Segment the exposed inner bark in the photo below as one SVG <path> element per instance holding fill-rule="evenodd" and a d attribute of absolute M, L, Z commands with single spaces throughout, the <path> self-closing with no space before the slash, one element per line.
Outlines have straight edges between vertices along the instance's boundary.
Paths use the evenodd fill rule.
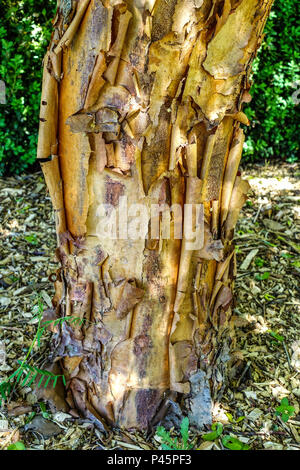
<path fill-rule="evenodd" d="M 52 355 L 60 363 L 67 380 L 67 404 L 100 424 L 105 422 L 129 428 L 147 428 L 162 408 L 169 392 L 184 398 L 193 424 L 200 426 L 210 421 L 210 406 L 223 390 L 230 351 L 235 344 L 231 318 L 233 297 L 232 291 L 236 268 L 232 239 L 235 225 L 249 187 L 238 172 L 244 139 L 240 123 L 247 124 L 248 120 L 242 111 L 242 102 L 249 100 L 249 75 L 252 62 L 262 39 L 262 32 L 273 0 L 75 0 L 71 2 L 61 0 L 54 23 L 54 33 L 45 59 L 38 154 L 40 159 L 53 158 L 42 165 L 56 215 L 58 242 L 57 256 L 61 264 L 57 277 L 54 304 L 57 316 L 74 316 L 87 319 L 81 327 L 66 324 L 55 334 Z M 201 249 L 189 251 L 186 239 L 129 239 L 119 233 L 117 240 L 98 237 L 98 207 L 105 203 L 117 207 L 121 196 L 127 196 L 127 205 L 139 203 L 150 209 L 151 204 L 203 204 L 205 221 Z M 171 235 L 179 229 L 172 218 Z"/>

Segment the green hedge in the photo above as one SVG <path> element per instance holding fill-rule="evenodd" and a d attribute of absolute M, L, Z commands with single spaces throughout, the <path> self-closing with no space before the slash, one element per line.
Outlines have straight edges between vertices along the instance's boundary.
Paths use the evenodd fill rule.
<path fill-rule="evenodd" d="M 36 159 L 37 133 L 39 117 L 40 92 L 42 76 L 42 62 L 52 31 L 51 22 L 56 4 L 56 0 L 0 0 L 0 79 L 6 83 L 6 104 L 0 104 L 0 174 L 19 173 L 31 166 Z"/>
<path fill-rule="evenodd" d="M 300 96 L 300 77 L 299 68 L 300 54 L 299 50 L 300 38 L 300 31 L 298 2 L 294 0 L 276 0 L 265 30 L 265 39 L 253 66 L 253 85 L 251 89 L 252 101 L 244 110 L 251 121 L 251 128 L 247 130 L 247 137 L 243 159 L 254 161 L 261 161 L 266 159 L 275 158 L 283 159 L 292 162 L 299 158 L 299 117 L 299 106 L 294 101 L 297 97 L 297 88 Z"/>
<path fill-rule="evenodd" d="M 42 73 L 41 63 L 51 34 L 51 20 L 54 15 L 56 0 L 1 0 L 0 13 L 0 78 L 6 83 L 6 104 L 0 104 L 0 174 L 8 174 L 19 173 L 32 167 L 36 154 L 40 93 Z M 254 64 L 254 84 L 251 90 L 254 99 L 244 110 L 252 122 L 252 126 L 248 129 L 244 158 L 253 161 L 260 161 L 274 157 L 295 161 L 299 148 L 299 133 L 296 128 L 299 106 L 295 105 L 291 95 L 296 91 L 292 86 L 297 82 L 300 89 L 299 64 L 299 25 L 297 29 L 297 2 L 293 0 L 276 0 L 266 28 L 266 39 Z"/>

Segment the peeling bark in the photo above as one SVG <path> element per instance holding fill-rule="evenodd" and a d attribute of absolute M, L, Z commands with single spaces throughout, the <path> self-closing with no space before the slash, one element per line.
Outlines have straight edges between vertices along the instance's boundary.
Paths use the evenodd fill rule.
<path fill-rule="evenodd" d="M 169 394 L 182 393 L 193 424 L 200 427 L 209 421 L 211 402 L 219 397 L 224 389 L 229 352 L 234 343 L 233 325 L 231 320 L 235 266 L 233 239 L 234 228 L 249 187 L 238 173 L 244 138 L 240 123 L 249 124 L 242 110 L 242 103 L 249 100 L 249 75 L 253 59 L 262 39 L 262 33 L 273 0 L 75 0 L 69 10 L 65 1 L 60 0 L 54 24 L 54 34 L 45 58 L 38 157 L 51 160 L 42 165 L 56 215 L 58 242 L 57 256 L 61 265 L 56 282 L 56 293 L 53 303 L 58 316 L 74 315 L 86 320 L 81 326 L 64 325 L 53 337 L 52 359 L 60 362 L 67 381 L 66 399 L 69 407 L 94 420 L 101 429 L 105 429 L 105 422 L 129 428 L 147 429 L 164 407 Z M 99 238 L 97 234 L 97 209 L 104 203 L 116 208 L 122 196 L 127 196 L 128 205 L 138 202 L 148 208 L 153 205 L 202 203 L 205 221 L 201 247 L 195 251 L 187 250 L 187 239 L 128 239 L 120 233 L 116 239 Z M 184 229 L 171 220 L 171 233 Z"/>

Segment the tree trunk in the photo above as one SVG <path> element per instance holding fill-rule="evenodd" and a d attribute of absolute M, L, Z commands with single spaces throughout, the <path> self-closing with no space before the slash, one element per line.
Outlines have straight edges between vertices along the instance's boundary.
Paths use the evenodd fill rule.
<path fill-rule="evenodd" d="M 262 32 L 272 4 L 271 0 L 60 0 L 52 40 L 45 58 L 38 152 L 55 212 L 58 246 L 56 254 L 61 265 L 55 281 L 56 293 L 53 303 L 58 317 L 80 317 L 85 323 L 76 325 L 64 321 L 54 337 L 53 358 L 60 363 L 67 381 L 66 399 L 71 409 L 76 409 L 102 426 L 104 422 L 130 428 L 146 429 L 161 416 L 169 396 L 184 403 L 192 423 L 197 426 L 209 423 L 211 405 L 222 393 L 234 337 L 232 317 L 233 285 L 236 270 L 233 237 L 234 228 L 249 187 L 238 171 L 244 139 L 240 123 L 247 124 L 249 120 L 241 110 L 243 102 L 249 101 L 249 76 L 252 62 L 262 39 Z M 165 214 L 170 206 L 182 208 L 190 203 L 203 209 L 201 239 L 195 249 L 189 246 L 187 213 L 179 223 L 174 210 L 171 216 L 170 237 L 164 235 L 164 221 L 161 213 L 150 219 L 150 208 L 157 207 Z M 139 240 L 129 236 L 135 226 L 137 213 L 130 213 L 126 227 L 126 203 L 128 208 L 138 203 L 148 210 Z M 109 238 L 102 235 L 103 204 L 115 234 Z M 151 230 L 153 220 L 159 224 L 158 237 Z M 123 205 L 114 220 L 115 210 L 121 201 Z M 192 229 L 197 228 L 199 224 L 193 215 Z M 183 231 L 183 239 L 174 235 Z"/>

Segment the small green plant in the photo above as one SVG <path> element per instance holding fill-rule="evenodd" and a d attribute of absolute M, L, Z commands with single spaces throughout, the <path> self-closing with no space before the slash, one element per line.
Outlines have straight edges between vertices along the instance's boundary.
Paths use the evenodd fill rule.
<path fill-rule="evenodd" d="M 19 213 L 23 214 L 24 213 L 30 209 L 30 205 L 27 205 L 17 210 L 16 212 Z"/>
<path fill-rule="evenodd" d="M 33 245 L 37 245 L 38 244 L 38 240 L 36 235 L 34 234 L 30 234 L 32 235 L 25 236 L 24 239 L 29 243 Z"/>
<path fill-rule="evenodd" d="M 51 417 L 49 413 L 47 412 L 45 403 L 41 402 L 39 404 L 43 418 L 48 419 L 52 418 Z"/>
<path fill-rule="evenodd" d="M 271 330 L 268 330 L 269 335 L 273 338 L 272 344 L 276 346 L 279 346 L 280 343 L 284 343 L 284 337 L 275 332 Z"/>
<path fill-rule="evenodd" d="M 255 265 L 259 267 L 263 267 L 265 264 L 265 260 L 261 259 L 263 258 L 257 257 L 255 260 Z"/>
<path fill-rule="evenodd" d="M 167 430 L 162 426 L 157 427 L 156 434 L 157 437 L 161 438 L 162 442 L 161 446 L 162 450 L 188 450 L 192 449 L 192 445 L 188 444 L 189 436 L 189 420 L 186 416 L 182 421 L 180 429 L 180 432 L 182 440 L 180 443 L 177 438 L 172 438 Z"/>
<path fill-rule="evenodd" d="M 94 323 L 89 321 L 85 318 L 83 318 L 72 316 L 66 316 L 68 317 L 64 317 L 58 318 L 54 320 L 50 320 L 43 322 L 43 330 L 52 324 L 55 326 L 60 325 L 61 327 L 63 323 L 68 323 L 81 326 L 86 323 Z"/>
<path fill-rule="evenodd" d="M 271 330 L 268 330 L 268 333 L 277 341 L 282 342 L 284 341 L 284 337 L 275 332 Z"/>
<path fill-rule="evenodd" d="M 34 410 L 33 412 L 31 412 L 29 416 L 25 418 L 25 424 L 26 424 L 30 423 L 33 419 L 35 417 L 36 413 Z"/>
<path fill-rule="evenodd" d="M 255 276 L 255 280 L 256 280 L 260 281 L 269 279 L 270 275 L 270 272 L 263 272 L 265 273 L 261 274 L 256 273 Z"/>
<path fill-rule="evenodd" d="M 274 296 L 268 293 L 266 293 L 265 295 L 264 293 L 264 298 L 268 301 L 274 300 L 275 298 Z"/>
<path fill-rule="evenodd" d="M 268 246 L 272 247 L 276 247 L 276 244 L 270 242 L 266 240 L 263 240 L 264 243 Z"/>
<path fill-rule="evenodd" d="M 11 385 L 9 381 L 7 380 L 8 381 L 1 382 L 0 385 L 0 406 L 2 406 L 2 401 L 5 401 L 10 394 L 11 392 Z"/>
<path fill-rule="evenodd" d="M 240 246 L 238 244 L 237 246 L 236 244 L 235 249 L 236 254 L 240 254 L 241 252 Z"/>
<path fill-rule="evenodd" d="M 280 252 L 280 256 L 287 259 L 293 258 L 293 255 L 289 254 L 291 253 L 286 253 L 282 252 L 281 254 Z"/>
<path fill-rule="evenodd" d="M 222 438 L 222 443 L 225 448 L 232 450 L 249 450 L 250 448 L 248 445 L 242 442 L 237 438 L 233 436 L 229 435 L 227 435 Z"/>
<path fill-rule="evenodd" d="M 201 436 L 203 440 L 208 441 L 214 441 L 220 437 L 224 447 L 231 450 L 248 450 L 249 447 L 234 436 L 228 435 L 221 437 L 224 429 L 222 423 L 217 422 L 212 424 L 212 432 L 208 433 Z M 245 418 L 244 416 L 240 417 L 235 420 L 230 413 L 226 413 L 226 414 L 231 424 L 236 424 L 240 422 Z"/>
<path fill-rule="evenodd" d="M 42 325 L 38 328 L 37 337 L 37 341 L 40 346 L 40 340 L 41 338 L 44 334 L 47 328 L 51 325 L 53 325 L 53 327 L 57 326 L 61 326 L 65 323 L 68 323 L 72 325 L 77 325 L 81 326 L 86 323 L 93 323 L 84 318 L 77 317 L 73 316 L 66 316 L 68 317 L 64 317 L 58 318 L 54 320 L 48 320 L 43 322 Z"/>
<path fill-rule="evenodd" d="M 208 441 L 213 441 L 219 437 L 223 432 L 223 427 L 222 423 L 216 422 L 214 424 L 213 422 L 211 429 L 213 430 L 209 433 L 205 434 L 201 436 L 203 440 Z"/>
<path fill-rule="evenodd" d="M 245 416 L 241 416 L 236 419 L 233 417 L 231 413 L 226 413 L 226 415 L 228 419 L 231 424 L 238 424 L 244 420 L 245 418 Z"/>
<path fill-rule="evenodd" d="M 6 381 L 0 383 L 0 406 L 2 406 L 2 401 L 6 401 L 12 391 L 12 383 L 19 384 L 23 387 L 25 386 L 29 387 L 38 379 L 37 385 L 39 389 L 42 385 L 45 388 L 52 383 L 54 389 L 59 379 L 62 379 L 64 385 L 66 385 L 65 375 L 56 375 L 49 371 L 37 367 L 28 363 L 28 360 L 33 349 L 36 343 L 40 347 L 41 339 L 49 325 L 57 326 L 61 326 L 65 323 L 72 325 L 82 326 L 85 322 L 92 324 L 89 320 L 80 317 L 70 316 L 59 318 L 52 320 L 42 321 L 44 307 L 40 298 L 38 298 L 37 304 L 36 315 L 32 320 L 37 320 L 38 324 L 36 333 L 30 346 L 26 356 L 23 361 L 18 360 L 19 367 L 8 377 Z"/>
<path fill-rule="evenodd" d="M 42 302 L 38 297 L 37 310 L 38 326 L 37 331 L 31 343 L 25 358 L 22 361 L 18 360 L 19 367 L 8 377 L 6 381 L 0 383 L 0 406 L 2 406 L 2 401 L 6 401 L 10 394 L 11 394 L 13 382 L 21 385 L 21 387 L 27 386 L 28 387 L 32 385 L 35 380 L 39 378 L 38 387 L 41 387 L 43 383 L 45 388 L 52 382 L 54 389 L 60 377 L 65 385 L 66 381 L 64 375 L 56 375 L 49 371 L 38 368 L 36 366 L 28 364 L 27 362 L 36 343 L 40 346 L 40 339 L 42 334 L 45 330 L 45 326 L 41 327 L 44 307 Z"/>
<path fill-rule="evenodd" d="M 281 405 L 276 408 L 276 415 L 281 417 L 281 418 L 283 422 L 287 422 L 291 416 L 293 416 L 295 412 L 295 408 L 293 406 L 289 405 L 289 401 L 287 397 L 286 397 L 281 400 L 280 404 Z"/>
<path fill-rule="evenodd" d="M 40 376 L 40 379 L 38 383 L 38 387 L 41 387 L 44 381 L 44 389 L 48 386 L 51 381 L 53 381 L 53 388 L 55 388 L 58 379 L 61 377 L 65 385 L 65 379 L 64 375 L 56 375 L 46 370 L 40 369 L 34 366 L 31 366 L 25 362 L 18 361 L 20 367 L 14 373 L 10 378 L 16 377 L 16 382 L 19 383 L 23 373 L 25 373 L 25 377 L 21 384 L 22 387 L 29 386 Z"/>
<path fill-rule="evenodd" d="M 293 248 L 293 250 L 297 252 L 298 254 L 300 251 L 300 244 L 298 244 L 294 242 L 279 235 L 276 235 L 278 240 L 279 240 L 285 243 Z"/>
<path fill-rule="evenodd" d="M 17 442 L 12 444 L 8 446 L 6 450 L 26 450 L 26 448 L 23 442 L 19 441 Z"/>

